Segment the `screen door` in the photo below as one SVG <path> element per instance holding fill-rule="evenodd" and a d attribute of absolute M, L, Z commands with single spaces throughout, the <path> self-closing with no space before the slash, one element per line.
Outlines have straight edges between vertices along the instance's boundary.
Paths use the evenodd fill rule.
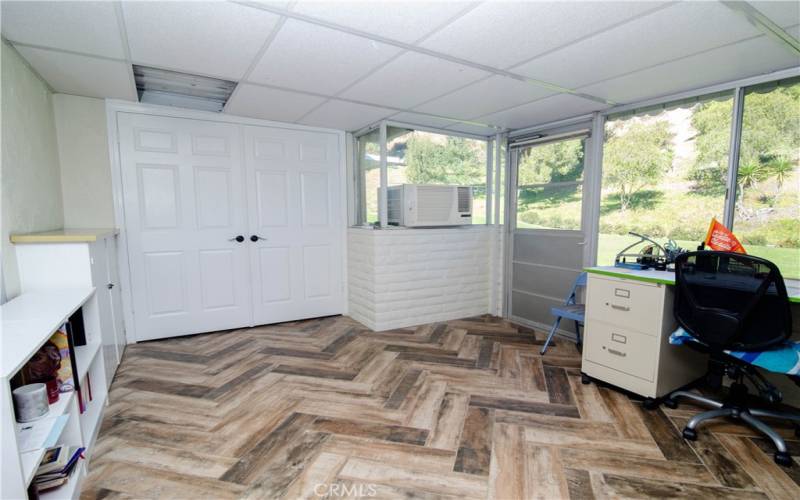
<path fill-rule="evenodd" d="M 590 123 L 565 129 L 555 130 L 509 142 L 511 167 L 508 220 L 510 225 L 507 275 L 507 312 L 511 319 L 540 329 L 553 323 L 550 307 L 562 304 L 583 267 L 587 240 L 584 219 L 584 167 L 590 139 Z M 574 326 L 562 323 L 562 330 L 574 333 Z"/>

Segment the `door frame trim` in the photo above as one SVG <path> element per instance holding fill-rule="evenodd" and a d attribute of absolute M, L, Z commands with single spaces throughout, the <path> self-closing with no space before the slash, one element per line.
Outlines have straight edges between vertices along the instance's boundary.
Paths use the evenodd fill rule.
<path fill-rule="evenodd" d="M 582 260 L 583 267 L 591 267 L 596 259 L 596 248 L 598 237 L 602 158 L 605 116 L 598 112 L 591 114 L 546 124 L 525 130 L 558 134 L 590 128 L 584 151 L 584 171 L 580 230 L 569 230 L 517 228 L 516 223 L 518 160 L 519 151 L 526 147 L 510 148 L 507 144 L 506 179 L 505 231 L 504 238 L 505 252 L 504 256 L 503 317 L 516 321 L 522 319 L 512 314 L 513 275 L 515 234 L 518 232 L 530 235 L 540 235 L 557 234 L 576 238 L 583 237 L 584 245 Z M 535 323 L 528 320 L 530 326 Z"/>
<path fill-rule="evenodd" d="M 127 224 L 124 207 L 118 123 L 117 119 L 118 113 L 127 113 L 241 125 L 249 125 L 301 131 L 327 133 L 336 135 L 339 149 L 340 199 L 340 215 L 339 219 L 342 245 L 342 314 L 348 313 L 347 233 L 347 173 L 346 132 L 342 130 L 293 124 L 217 113 L 138 103 L 114 99 L 106 99 L 105 103 L 108 153 L 110 164 L 115 225 L 118 230 L 117 261 L 122 299 L 123 323 L 126 344 L 133 344 L 139 341 L 132 298 L 131 279 L 131 267 L 128 249 Z"/>

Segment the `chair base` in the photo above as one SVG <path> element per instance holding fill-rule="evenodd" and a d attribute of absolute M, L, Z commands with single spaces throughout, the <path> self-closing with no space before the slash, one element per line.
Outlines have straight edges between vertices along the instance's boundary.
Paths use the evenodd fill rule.
<path fill-rule="evenodd" d="M 800 424 L 800 415 L 792 413 L 760 409 L 750 408 L 737 404 L 724 403 L 687 391 L 679 390 L 670 394 L 666 401 L 667 406 L 671 408 L 677 406 L 676 398 L 682 397 L 703 405 L 710 406 L 714 409 L 695 415 L 688 422 L 682 433 L 685 439 L 693 441 L 697 439 L 697 428 L 700 423 L 712 419 L 724 417 L 742 421 L 769 438 L 773 443 L 776 449 L 774 460 L 777 464 L 788 467 L 792 466 L 792 460 L 784 440 L 777 432 L 756 417 L 765 417 L 789 420 L 796 425 Z M 732 393 L 740 393 L 747 390 L 734 384 L 731 388 Z"/>

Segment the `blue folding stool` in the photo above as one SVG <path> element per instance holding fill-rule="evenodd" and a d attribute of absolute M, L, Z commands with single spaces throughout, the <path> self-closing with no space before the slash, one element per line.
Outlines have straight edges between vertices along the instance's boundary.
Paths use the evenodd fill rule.
<path fill-rule="evenodd" d="M 577 293 L 579 287 L 586 287 L 587 279 L 587 273 L 583 272 L 577 277 L 567 298 L 563 306 L 551 307 L 551 312 L 556 318 L 543 347 L 540 352 L 543 355 L 555 334 L 562 319 L 574 320 L 576 328 L 577 342 L 580 346 L 581 338 L 580 327 L 583 325 L 585 317 L 585 304 L 577 304 Z"/>

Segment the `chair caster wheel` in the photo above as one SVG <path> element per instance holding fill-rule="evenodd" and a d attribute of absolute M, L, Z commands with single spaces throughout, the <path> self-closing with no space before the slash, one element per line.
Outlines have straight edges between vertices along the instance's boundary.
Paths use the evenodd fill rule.
<path fill-rule="evenodd" d="M 792 463 L 791 457 L 788 453 L 784 452 L 776 452 L 774 455 L 774 459 L 775 463 L 785 467 L 791 467 Z"/>
<path fill-rule="evenodd" d="M 687 427 L 683 429 L 682 434 L 685 440 L 696 441 L 697 439 L 697 432 L 693 429 L 691 429 Z"/>
<path fill-rule="evenodd" d="M 678 402 L 672 399 L 668 398 L 663 401 L 663 403 L 667 408 L 672 409 L 676 409 L 678 406 Z"/>
<path fill-rule="evenodd" d="M 648 397 L 643 402 L 643 407 L 648 410 L 656 410 L 660 406 L 660 402 L 656 399 Z"/>
<path fill-rule="evenodd" d="M 583 373 L 581 373 L 581 383 L 584 385 L 589 385 L 591 382 L 591 378 L 587 375 Z"/>

